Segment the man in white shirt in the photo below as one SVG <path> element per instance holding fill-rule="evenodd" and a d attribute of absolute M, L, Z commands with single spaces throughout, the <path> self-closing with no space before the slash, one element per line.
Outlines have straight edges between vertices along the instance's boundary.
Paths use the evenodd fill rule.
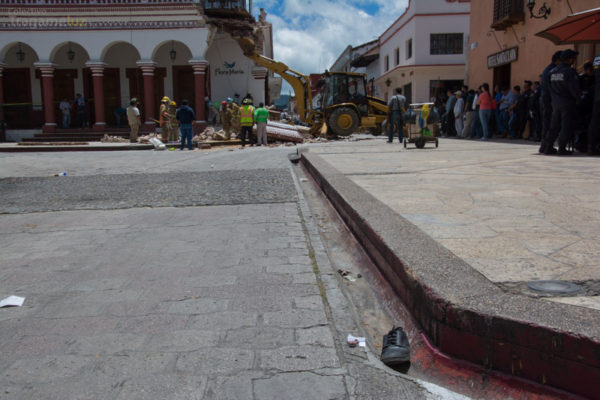
<path fill-rule="evenodd" d="M 134 98 L 130 100 L 130 104 L 126 111 L 128 122 L 130 126 L 131 131 L 130 132 L 130 143 L 137 143 L 137 138 L 140 126 L 141 126 L 141 121 L 140 112 L 137 106 L 138 104 L 137 100 L 138 99 Z"/>
<path fill-rule="evenodd" d="M 70 104 L 66 98 L 64 99 L 63 99 L 59 105 L 59 109 L 61 110 L 62 114 L 62 128 L 67 130 L 70 126 L 71 117 L 70 112 L 71 114 L 71 108 Z"/>

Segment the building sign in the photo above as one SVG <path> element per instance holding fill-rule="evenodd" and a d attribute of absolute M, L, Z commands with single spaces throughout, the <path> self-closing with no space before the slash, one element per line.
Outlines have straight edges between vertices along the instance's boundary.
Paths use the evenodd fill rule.
<path fill-rule="evenodd" d="M 240 69 L 236 69 L 236 63 L 235 61 L 231 63 L 225 62 L 223 64 L 223 68 L 219 67 L 215 69 L 215 75 L 229 75 L 244 74 L 245 72 L 244 70 Z"/>
<path fill-rule="evenodd" d="M 518 47 L 514 47 L 488 56 L 488 68 L 493 68 L 497 67 L 514 62 L 518 59 Z"/>

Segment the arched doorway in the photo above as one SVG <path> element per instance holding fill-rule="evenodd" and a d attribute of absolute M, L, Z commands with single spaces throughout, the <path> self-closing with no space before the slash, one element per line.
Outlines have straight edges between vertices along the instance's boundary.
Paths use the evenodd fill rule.
<path fill-rule="evenodd" d="M 163 90 L 155 93 L 161 97 L 164 95 L 168 96 L 179 104 L 185 99 L 188 100 L 190 106 L 195 110 L 194 73 L 192 67 L 188 61 L 193 58 L 190 50 L 184 43 L 173 40 L 168 40 L 158 45 L 153 52 L 153 59 L 157 64 L 157 71 L 165 71 Z"/>
<path fill-rule="evenodd" d="M 22 42 L 17 42 L 7 45 L 2 51 L 3 56 L 1 60 L 7 65 L 3 68 L 3 115 L 1 119 L 5 121 L 7 129 L 31 129 L 38 128 L 43 124 L 44 118 L 41 97 L 41 87 L 32 84 L 35 79 L 35 70 L 34 63 L 39 61 L 38 55 L 30 46 Z"/>
<path fill-rule="evenodd" d="M 71 123 L 66 128 L 76 127 L 78 122 L 73 104 L 78 93 L 82 95 L 86 100 L 86 113 L 88 120 L 93 122 L 93 105 L 85 95 L 84 89 L 85 85 L 84 72 L 86 68 L 85 63 L 89 60 L 89 56 L 86 50 L 80 45 L 74 42 L 64 42 L 54 47 L 49 59 L 56 65 L 54 72 L 53 85 L 54 98 L 53 101 L 53 108 L 55 112 L 55 120 L 59 128 L 65 128 L 62 124 L 62 112 L 59 106 L 62 101 L 68 101 L 71 105 Z M 40 88 L 42 84 L 41 76 L 38 70 L 36 74 L 40 82 Z"/>
<path fill-rule="evenodd" d="M 127 126 L 124 116 L 124 110 L 127 106 L 131 97 L 137 97 L 143 100 L 143 84 L 141 72 L 136 64 L 141 58 L 137 48 L 128 42 L 113 42 L 106 46 L 102 54 L 102 61 L 107 64 L 104 70 L 104 76 L 103 80 L 105 104 L 105 118 L 108 126 Z"/>

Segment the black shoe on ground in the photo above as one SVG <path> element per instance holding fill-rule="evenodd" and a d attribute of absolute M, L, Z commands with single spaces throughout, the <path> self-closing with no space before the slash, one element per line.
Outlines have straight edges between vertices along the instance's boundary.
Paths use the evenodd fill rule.
<path fill-rule="evenodd" d="M 543 142 L 540 146 L 539 150 L 538 151 L 539 153 L 544 154 L 546 149 L 546 146 Z"/>
<path fill-rule="evenodd" d="M 410 351 L 408 338 L 402 328 L 398 327 L 399 328 L 394 328 L 387 334 L 383 336 L 383 343 L 381 356 L 381 360 L 385 365 L 391 366 L 406 363 L 410 361 Z"/>
<path fill-rule="evenodd" d="M 553 147 L 549 146 L 545 148 L 544 154 L 549 155 L 554 155 L 558 153 L 558 151 Z"/>

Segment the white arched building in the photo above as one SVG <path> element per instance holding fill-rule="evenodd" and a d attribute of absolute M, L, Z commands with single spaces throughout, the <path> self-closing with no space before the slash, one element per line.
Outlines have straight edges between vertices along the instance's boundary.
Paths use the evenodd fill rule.
<path fill-rule="evenodd" d="M 140 100 L 143 119 L 150 127 L 158 117 L 159 100 L 165 95 L 179 102 L 185 98 L 196 111 L 199 129 L 206 123 L 206 97 L 218 102 L 237 93 L 242 97 L 251 92 L 256 102 L 264 102 L 268 87 L 267 71 L 244 56 L 236 41 L 221 28 L 223 23 L 253 29 L 262 42 L 259 47 L 272 57 L 272 29 L 262 16 L 257 23 L 251 15 L 251 1 L 137 0 L 0 0 L 0 104 L 4 105 L 4 119 L 8 129 L 28 129 L 42 127 L 44 132 L 54 132 L 60 122 L 59 102 L 64 99 L 72 101 L 77 93 L 82 94 L 87 103 L 88 118 L 94 130 L 101 131 L 118 123 L 115 111 L 127 106 L 130 98 L 136 97 Z"/>

